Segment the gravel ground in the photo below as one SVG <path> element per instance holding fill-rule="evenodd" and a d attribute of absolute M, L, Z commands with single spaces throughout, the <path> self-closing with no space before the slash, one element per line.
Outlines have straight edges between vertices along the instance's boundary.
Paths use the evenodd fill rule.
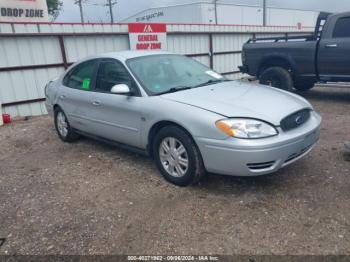
<path fill-rule="evenodd" d="M 88 139 L 83 139 L 74 144 L 63 144 L 56 136 L 50 117 L 32 118 L 28 121 L 19 121 L 0 128 L 1 153 L 0 158 L 0 237 L 7 238 L 0 250 L 0 254 L 193 254 L 350 254 L 350 163 L 343 151 L 343 141 L 350 138 L 350 89 L 318 87 L 304 94 L 324 117 L 321 139 L 313 151 L 305 158 L 273 175 L 255 178 L 242 178 L 208 175 L 197 187 L 179 188 L 169 184 L 162 179 L 150 159 Z"/>

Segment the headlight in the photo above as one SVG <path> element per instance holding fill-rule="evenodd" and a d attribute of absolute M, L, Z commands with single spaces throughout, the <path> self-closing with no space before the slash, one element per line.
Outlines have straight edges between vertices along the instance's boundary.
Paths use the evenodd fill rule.
<path fill-rule="evenodd" d="M 227 119 L 221 120 L 216 122 L 216 126 L 222 131 L 228 135 L 233 137 L 247 139 L 251 139 L 264 138 L 274 136 L 278 134 L 277 130 L 271 125 L 265 122 L 252 119 L 236 118 L 234 119 Z"/>

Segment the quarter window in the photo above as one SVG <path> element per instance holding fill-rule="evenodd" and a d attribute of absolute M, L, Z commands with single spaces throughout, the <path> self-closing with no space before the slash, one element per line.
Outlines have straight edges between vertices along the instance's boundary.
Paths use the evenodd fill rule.
<path fill-rule="evenodd" d="M 102 61 L 100 64 L 97 75 L 96 82 L 96 91 L 103 92 L 110 92 L 113 86 L 116 85 L 120 84 L 124 84 L 128 85 L 130 89 L 134 89 L 134 83 L 130 76 L 128 72 L 122 64 L 116 61 Z"/>
<path fill-rule="evenodd" d="M 334 29 L 333 36 L 335 38 L 345 38 L 350 37 L 350 17 L 344 17 L 346 18 L 341 18 L 337 21 Z"/>
<path fill-rule="evenodd" d="M 94 73 L 94 72 L 97 62 L 96 60 L 89 60 L 91 61 L 84 62 L 78 65 L 71 70 L 64 79 L 63 84 L 68 87 L 76 89 L 89 90 L 91 89 L 92 81 Z"/>

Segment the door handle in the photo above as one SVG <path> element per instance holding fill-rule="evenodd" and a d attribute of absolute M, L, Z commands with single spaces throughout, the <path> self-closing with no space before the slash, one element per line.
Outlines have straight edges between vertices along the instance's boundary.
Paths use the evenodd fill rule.
<path fill-rule="evenodd" d="M 339 46 L 336 44 L 328 44 L 324 46 L 327 48 L 336 48 Z"/>
<path fill-rule="evenodd" d="M 61 99 L 65 99 L 67 97 L 64 95 L 60 95 L 59 98 Z"/>
<path fill-rule="evenodd" d="M 101 102 L 97 101 L 95 101 L 91 103 L 95 106 L 100 106 L 101 104 Z"/>

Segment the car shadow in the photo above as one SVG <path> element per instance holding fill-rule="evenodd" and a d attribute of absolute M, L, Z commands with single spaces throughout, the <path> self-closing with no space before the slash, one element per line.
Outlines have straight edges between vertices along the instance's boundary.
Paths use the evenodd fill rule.
<path fill-rule="evenodd" d="M 280 170 L 275 173 L 261 176 L 249 177 L 228 176 L 208 173 L 202 179 L 199 184 L 189 186 L 186 190 L 194 191 L 199 196 L 204 194 L 219 195 L 225 195 L 229 194 L 240 195 L 251 192 L 272 194 L 275 192 L 279 192 L 285 189 L 286 185 L 297 184 L 296 182 L 300 177 L 290 170 L 294 167 L 287 167 Z M 126 160 L 136 166 L 146 166 L 149 171 L 147 175 L 156 176 L 159 178 L 159 183 L 169 183 L 161 176 L 150 156 L 139 154 L 117 146 L 109 144 L 103 141 L 96 140 L 86 137 L 82 137 L 79 141 L 80 144 L 91 148 L 97 153 L 102 155 L 107 154 L 111 158 L 117 160 L 122 159 Z M 303 168 L 302 164 L 299 168 Z"/>
<path fill-rule="evenodd" d="M 287 175 L 288 171 L 284 169 L 272 174 L 264 175 L 265 176 L 246 177 L 228 176 L 216 174 L 207 174 L 201 181 L 199 185 L 195 186 L 196 190 L 202 190 L 209 191 L 215 194 L 225 194 L 229 192 L 237 194 L 242 194 L 246 192 L 254 191 L 268 191 L 279 190 L 279 188 L 284 188 L 286 184 L 286 180 L 290 180 L 291 177 Z"/>
<path fill-rule="evenodd" d="M 304 98 L 314 100 L 326 102 L 331 101 L 329 102 L 334 102 L 349 103 L 350 101 L 350 87 L 328 87 L 319 86 L 308 91 L 302 92 L 299 91 L 295 92 L 297 94 L 304 97 Z"/>
<path fill-rule="evenodd" d="M 112 154 L 112 156 L 117 156 L 119 155 L 126 158 L 130 158 L 136 161 L 137 159 L 141 161 L 151 161 L 151 158 L 145 154 L 139 153 L 141 152 L 134 151 L 120 145 L 114 144 L 112 144 L 106 141 L 100 140 L 95 139 L 88 137 L 82 135 L 77 143 L 79 143 L 82 145 L 88 146 L 93 148 L 96 152 L 103 154 L 108 153 L 108 154 Z"/>

